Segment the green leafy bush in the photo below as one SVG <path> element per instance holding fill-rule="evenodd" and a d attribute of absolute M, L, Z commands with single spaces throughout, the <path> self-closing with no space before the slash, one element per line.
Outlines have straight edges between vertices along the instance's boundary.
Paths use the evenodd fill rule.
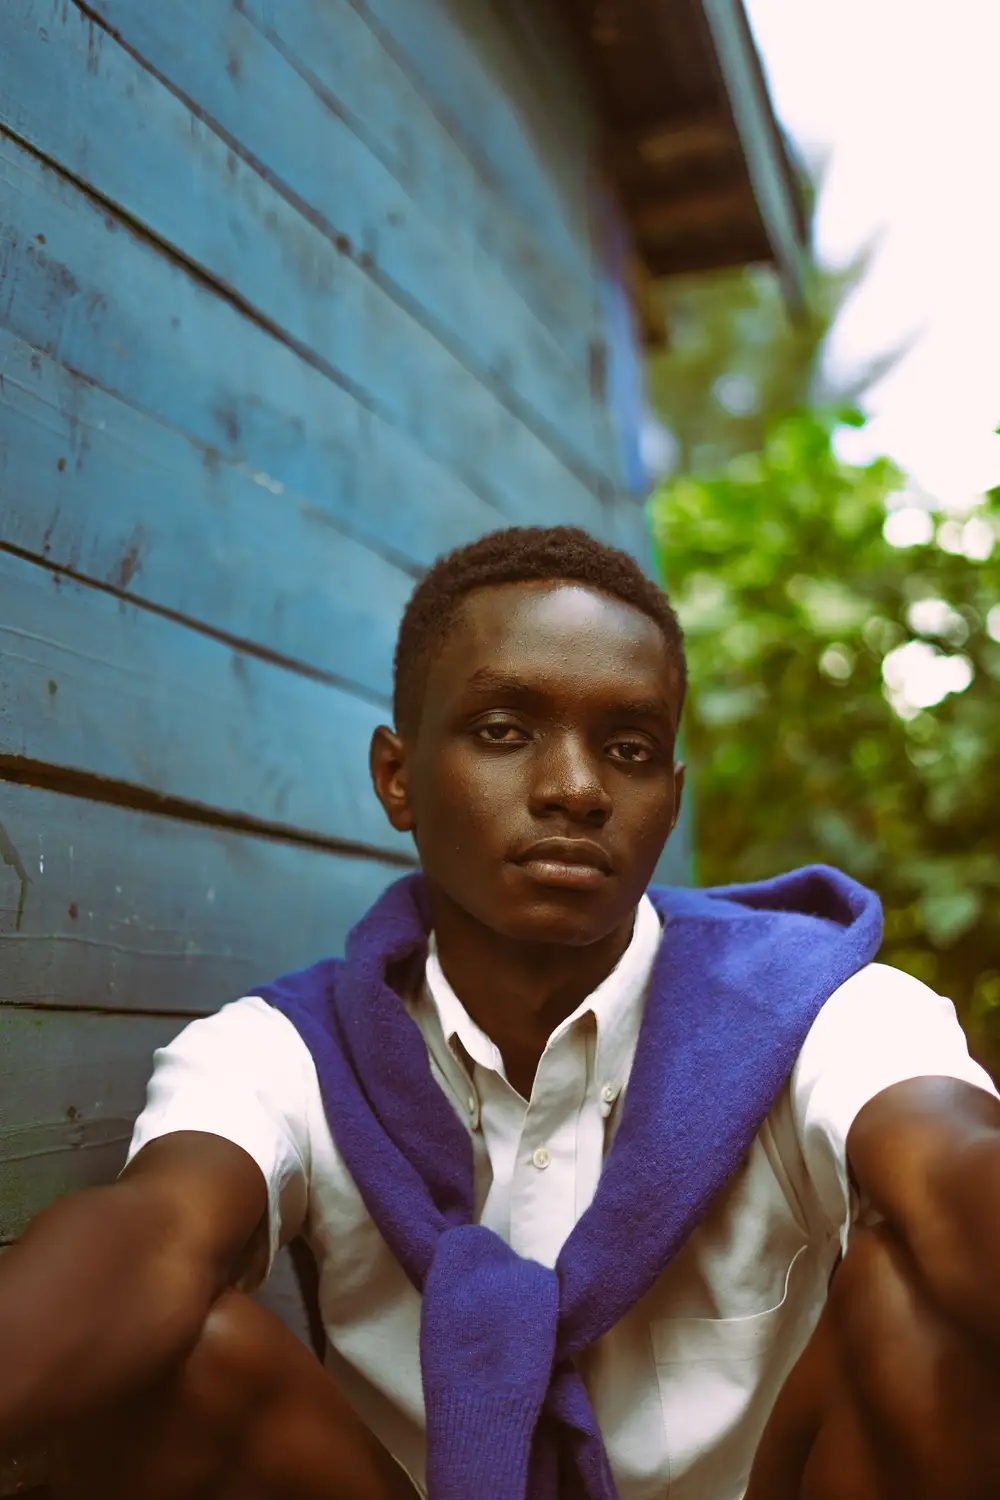
<path fill-rule="evenodd" d="M 979 1057 L 1000 1072 L 1000 488 L 966 516 L 933 514 L 904 499 L 902 475 L 885 459 L 858 468 L 837 458 L 836 432 L 845 423 L 862 424 L 858 413 L 808 410 L 767 420 L 759 450 L 726 458 L 715 471 L 683 474 L 662 484 L 650 506 L 659 561 L 687 633 L 693 685 L 685 735 L 692 768 L 697 875 L 703 883 L 760 877 L 816 859 L 834 863 L 880 890 L 886 909 L 885 958 L 919 976 L 955 1000 Z"/>

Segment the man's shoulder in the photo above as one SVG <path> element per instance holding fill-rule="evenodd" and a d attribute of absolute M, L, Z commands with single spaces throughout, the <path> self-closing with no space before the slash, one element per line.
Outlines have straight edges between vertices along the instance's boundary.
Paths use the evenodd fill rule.
<path fill-rule="evenodd" d="M 897 1005 L 904 1005 L 941 1012 L 942 1006 L 949 1014 L 954 1014 L 952 1003 L 919 978 L 907 971 L 886 962 L 875 960 L 863 965 L 831 994 L 828 1004 L 835 1001 L 843 1005 L 872 1006 L 879 1008 Z"/>
<path fill-rule="evenodd" d="M 800 1067 L 807 1056 L 815 1063 L 820 1059 L 857 1057 L 861 1053 L 917 1057 L 930 1067 L 939 1048 L 943 1060 L 954 1051 L 967 1055 L 967 1044 L 953 1003 L 914 975 L 889 963 L 873 961 L 861 967 L 832 992 L 814 1021 L 800 1055 Z"/>
<path fill-rule="evenodd" d="M 218 1010 L 189 1022 L 162 1051 L 176 1056 L 183 1055 L 191 1058 L 233 1054 L 246 1058 L 256 1051 L 266 1055 L 275 1047 L 286 1051 L 292 1040 L 298 1042 L 298 1035 L 290 1021 L 260 993 L 253 991 L 237 999 L 226 1002 Z"/>

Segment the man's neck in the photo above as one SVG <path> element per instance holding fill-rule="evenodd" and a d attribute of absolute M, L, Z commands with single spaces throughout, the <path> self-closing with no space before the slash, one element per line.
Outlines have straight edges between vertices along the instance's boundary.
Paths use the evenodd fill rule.
<path fill-rule="evenodd" d="M 449 901 L 432 899 L 432 913 L 438 959 L 447 980 L 467 1012 L 500 1050 L 509 1082 L 528 1099 L 539 1061 L 552 1032 L 608 977 L 630 944 L 634 918 L 599 941 L 583 948 L 551 943 L 522 943 L 486 928 Z"/>

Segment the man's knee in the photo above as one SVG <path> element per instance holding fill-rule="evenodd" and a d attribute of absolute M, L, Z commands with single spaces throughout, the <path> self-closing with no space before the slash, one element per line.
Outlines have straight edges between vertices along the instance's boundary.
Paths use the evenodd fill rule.
<path fill-rule="evenodd" d="M 832 1280 L 828 1302 L 830 1313 L 840 1334 L 853 1347 L 862 1344 L 872 1331 L 872 1323 L 889 1312 L 883 1301 L 885 1295 L 894 1293 L 899 1275 L 895 1244 L 889 1231 L 883 1226 L 854 1231 L 848 1249 Z"/>
<path fill-rule="evenodd" d="M 833 1335 L 838 1347 L 842 1372 L 867 1405 L 889 1417 L 911 1413 L 913 1382 L 928 1360 L 934 1361 L 941 1323 L 928 1306 L 903 1249 L 886 1226 L 856 1232 L 834 1278 L 829 1299 L 829 1317 Z"/>
<path fill-rule="evenodd" d="M 53 1447 L 52 1468 L 55 1493 L 66 1500 L 115 1500 L 119 1497 L 178 1497 L 203 1492 L 206 1484 L 235 1460 L 256 1417 L 273 1395 L 282 1363 L 274 1358 L 275 1336 L 269 1336 L 271 1319 L 244 1294 L 226 1291 L 212 1308 L 195 1348 L 172 1369 L 162 1374 L 154 1384 L 91 1416 L 62 1437 Z"/>
<path fill-rule="evenodd" d="M 1000 1393 L 1000 1370 L 996 1356 L 943 1312 L 927 1293 L 906 1250 L 886 1226 L 856 1234 L 832 1285 L 828 1310 L 840 1368 L 851 1401 L 864 1418 L 874 1449 L 897 1455 L 898 1465 L 913 1477 L 912 1493 L 954 1496 L 1000 1493 L 1000 1442 L 995 1436 L 995 1412 Z M 976 1484 L 995 1485 L 979 1490 Z"/>
<path fill-rule="evenodd" d="M 283 1364 L 275 1345 L 289 1337 L 273 1318 L 243 1293 L 228 1290 L 216 1301 L 205 1322 L 199 1342 L 175 1377 L 173 1397 L 206 1425 L 215 1424 L 221 1432 L 242 1428 L 280 1389 Z"/>

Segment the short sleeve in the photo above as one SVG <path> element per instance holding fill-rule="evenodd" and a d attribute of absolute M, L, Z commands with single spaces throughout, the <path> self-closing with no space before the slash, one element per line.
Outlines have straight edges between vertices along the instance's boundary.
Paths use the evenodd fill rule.
<path fill-rule="evenodd" d="M 889 1087 L 911 1078 L 936 1075 L 955 1078 L 997 1094 L 989 1075 L 972 1059 L 953 1004 L 910 975 L 886 965 L 871 964 L 850 979 L 829 998 L 807 1036 L 793 1072 L 790 1085 L 792 1111 L 808 1177 L 825 1221 L 845 1246 L 851 1224 L 867 1212 L 850 1186 L 846 1147 L 849 1129 L 864 1104 Z"/>
<path fill-rule="evenodd" d="M 291 1022 L 260 998 L 249 997 L 224 1006 L 218 1013 L 187 1025 L 171 1043 L 156 1052 L 144 1110 L 135 1125 L 127 1160 L 152 1140 L 177 1131 L 205 1132 L 228 1139 L 246 1151 L 259 1166 L 267 1184 L 269 1228 L 268 1271 L 280 1245 L 297 1236 L 306 1216 L 310 1167 L 309 1123 L 311 1098 L 318 1088 L 311 1056 Z"/>

